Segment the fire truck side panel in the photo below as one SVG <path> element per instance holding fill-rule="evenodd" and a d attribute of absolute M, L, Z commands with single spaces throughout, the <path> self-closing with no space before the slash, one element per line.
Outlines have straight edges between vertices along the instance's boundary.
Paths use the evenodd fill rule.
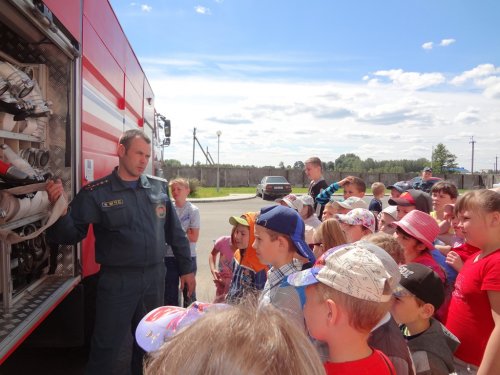
<path fill-rule="evenodd" d="M 106 48 L 109 51 L 123 71 L 125 71 L 125 61 L 126 55 L 125 51 L 129 46 L 128 41 L 120 26 L 118 21 L 108 1 L 98 0 L 84 0 L 84 7 L 83 9 L 84 17 L 91 25 L 97 34 L 98 34 Z M 84 41 L 84 45 L 88 43 Z"/>
<path fill-rule="evenodd" d="M 151 125 L 155 124 L 155 120 L 154 115 L 155 117 L 154 102 L 154 95 L 151 87 L 146 77 L 144 80 L 144 102 L 143 109 L 144 107 L 143 117 L 145 122 L 151 124 Z M 157 133 L 155 137 L 158 137 Z"/>
<path fill-rule="evenodd" d="M 142 117 L 142 108 L 143 104 L 142 85 L 141 86 L 141 91 L 140 93 L 136 90 L 127 77 L 125 80 L 125 93 L 126 105 L 125 110 L 126 116 L 130 118 L 131 123 L 130 126 L 132 127 L 143 126 Z"/>
<path fill-rule="evenodd" d="M 104 95 L 118 107 L 123 102 L 124 76 L 124 71 L 120 65 L 85 16 L 83 22 L 83 70 L 82 74 L 84 81 L 87 80 L 98 89 Z"/>
<path fill-rule="evenodd" d="M 63 2 L 59 0 L 45 0 L 44 2 L 47 6 L 77 41 L 81 43 L 81 16 L 82 12 L 83 0 L 66 0 Z"/>

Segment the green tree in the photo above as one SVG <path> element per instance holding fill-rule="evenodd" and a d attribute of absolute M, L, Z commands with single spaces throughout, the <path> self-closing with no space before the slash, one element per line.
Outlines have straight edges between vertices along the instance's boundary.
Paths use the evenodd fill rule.
<path fill-rule="evenodd" d="M 439 173 L 443 173 L 450 172 L 450 169 L 456 168 L 459 165 L 455 162 L 457 157 L 448 150 L 444 144 L 440 143 L 435 147 L 433 152 L 432 161 L 433 171 Z"/>
<path fill-rule="evenodd" d="M 303 162 L 301 161 L 296 161 L 293 166 L 294 169 L 303 169 L 305 166 Z"/>
<path fill-rule="evenodd" d="M 165 166 L 177 167 L 181 167 L 182 165 L 183 164 L 179 161 L 175 159 L 167 159 L 163 161 Z"/>
<path fill-rule="evenodd" d="M 279 166 L 280 169 L 285 169 L 285 166 L 283 161 L 280 161 Z"/>
<path fill-rule="evenodd" d="M 334 171 L 335 169 L 335 163 L 333 161 L 329 161 L 325 163 L 325 170 L 330 171 Z"/>
<path fill-rule="evenodd" d="M 337 171 L 360 172 L 364 171 L 363 170 L 363 163 L 359 156 L 352 153 L 343 154 L 338 157 L 335 161 L 335 166 Z"/>

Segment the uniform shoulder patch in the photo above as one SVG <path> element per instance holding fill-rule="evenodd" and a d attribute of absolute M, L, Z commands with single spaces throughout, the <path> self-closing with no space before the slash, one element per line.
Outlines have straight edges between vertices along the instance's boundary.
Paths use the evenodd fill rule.
<path fill-rule="evenodd" d="M 84 190 L 89 191 L 93 191 L 97 189 L 110 184 L 112 182 L 108 179 L 110 178 L 104 177 L 106 178 L 99 179 L 92 182 L 91 182 L 83 187 Z"/>
<path fill-rule="evenodd" d="M 165 185 L 168 181 L 165 179 L 157 176 L 149 175 L 144 175 L 146 176 L 148 180 L 156 182 L 165 183 Z"/>

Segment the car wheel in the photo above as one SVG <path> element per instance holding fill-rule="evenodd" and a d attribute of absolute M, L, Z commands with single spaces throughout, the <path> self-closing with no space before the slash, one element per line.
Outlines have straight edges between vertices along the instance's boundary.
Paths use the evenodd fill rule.
<path fill-rule="evenodd" d="M 261 195 L 257 189 L 256 191 L 256 196 L 258 197 L 262 196 Z"/>
<path fill-rule="evenodd" d="M 267 200 L 268 199 L 268 195 L 266 195 L 263 191 L 262 193 L 262 198 L 263 200 Z"/>

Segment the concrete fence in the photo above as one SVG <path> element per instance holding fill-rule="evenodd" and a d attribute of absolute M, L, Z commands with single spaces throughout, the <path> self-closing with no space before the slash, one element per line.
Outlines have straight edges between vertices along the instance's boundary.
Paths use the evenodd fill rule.
<path fill-rule="evenodd" d="M 220 187 L 253 187 L 257 185 L 264 176 L 283 176 L 295 187 L 308 187 L 309 181 L 303 170 L 295 169 L 263 168 L 233 168 L 225 167 L 220 169 L 220 178 L 219 183 Z M 196 166 L 194 167 L 168 167 L 164 168 L 164 177 L 170 180 L 177 177 L 189 178 L 195 178 L 199 180 L 202 186 L 209 187 L 215 187 L 217 183 L 217 168 L 213 167 Z M 331 183 L 340 180 L 349 175 L 357 176 L 364 180 L 368 188 L 374 182 L 382 182 L 387 186 L 392 184 L 398 181 L 409 180 L 419 175 L 414 173 L 373 173 L 325 172 L 324 176 L 327 182 Z M 454 182 L 459 189 L 471 189 L 481 187 L 491 188 L 493 184 L 500 182 L 500 174 L 450 174 L 448 175 L 433 175 Z"/>

